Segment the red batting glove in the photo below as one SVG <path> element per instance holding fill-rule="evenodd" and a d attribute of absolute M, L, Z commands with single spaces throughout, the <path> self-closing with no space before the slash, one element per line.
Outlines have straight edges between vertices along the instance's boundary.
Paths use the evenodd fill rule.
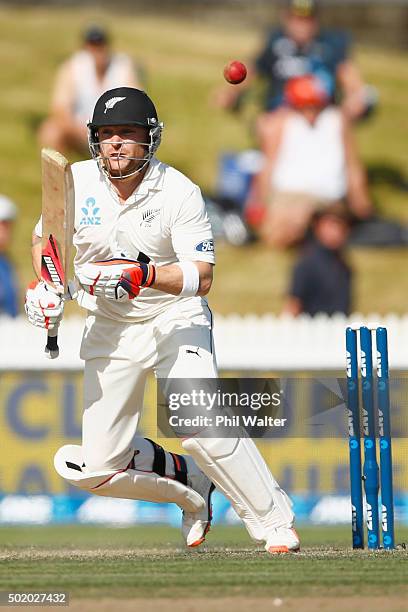
<path fill-rule="evenodd" d="M 133 265 L 126 269 L 124 269 L 119 280 L 118 287 L 122 287 L 128 294 L 130 299 L 135 298 L 139 293 L 141 288 L 146 288 L 151 286 L 155 279 L 155 266 L 140 262 L 136 265 Z"/>

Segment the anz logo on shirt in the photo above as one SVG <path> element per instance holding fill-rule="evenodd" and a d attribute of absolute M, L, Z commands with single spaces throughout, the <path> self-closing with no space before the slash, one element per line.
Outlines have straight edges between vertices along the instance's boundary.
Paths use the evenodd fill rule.
<path fill-rule="evenodd" d="M 96 200 L 92 197 L 88 197 L 85 202 L 84 206 L 81 209 L 84 215 L 80 221 L 80 225 L 101 225 L 101 218 L 98 214 L 100 210 L 100 208 L 96 206 Z"/>

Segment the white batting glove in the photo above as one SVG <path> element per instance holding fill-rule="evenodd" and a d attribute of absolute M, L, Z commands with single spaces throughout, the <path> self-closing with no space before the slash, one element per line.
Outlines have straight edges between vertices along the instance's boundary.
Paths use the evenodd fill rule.
<path fill-rule="evenodd" d="M 64 302 L 61 296 L 57 293 L 55 289 L 41 280 L 38 284 L 31 284 L 26 292 L 25 305 L 25 309 L 29 322 L 35 326 L 51 330 L 58 325 L 62 317 L 64 306 Z"/>
<path fill-rule="evenodd" d="M 106 299 L 116 301 L 125 301 L 136 298 L 142 287 L 149 287 L 154 282 L 155 276 L 155 266 L 129 259 L 111 259 L 113 260 L 99 261 L 85 264 L 78 269 L 76 275 L 77 279 L 84 290 L 92 295 L 104 297 Z"/>

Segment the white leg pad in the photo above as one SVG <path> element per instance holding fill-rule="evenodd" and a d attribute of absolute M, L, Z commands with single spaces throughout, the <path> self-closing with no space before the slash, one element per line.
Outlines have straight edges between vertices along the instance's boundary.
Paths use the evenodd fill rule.
<path fill-rule="evenodd" d="M 249 438 L 229 439 L 191 438 L 183 441 L 183 448 L 192 455 L 199 466 L 203 471 L 230 501 L 237 513 L 243 521 L 251 537 L 258 541 L 266 540 L 270 531 L 280 527 L 292 527 L 294 520 L 294 515 L 292 509 L 292 503 L 286 493 L 281 489 L 271 473 L 253 441 Z"/>
<path fill-rule="evenodd" d="M 198 512 L 204 509 L 206 504 L 202 496 L 191 488 L 170 478 L 159 476 L 152 472 L 143 472 L 139 470 L 132 469 L 91 472 L 86 472 L 83 464 L 82 447 L 77 445 L 65 445 L 58 450 L 54 458 L 54 465 L 57 473 L 71 484 L 92 493 L 103 496 L 131 499 L 163 503 L 176 503 L 184 510 L 188 512 Z"/>

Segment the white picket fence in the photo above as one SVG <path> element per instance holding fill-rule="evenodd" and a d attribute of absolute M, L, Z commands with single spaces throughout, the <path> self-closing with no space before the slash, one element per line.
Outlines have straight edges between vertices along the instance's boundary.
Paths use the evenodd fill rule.
<path fill-rule="evenodd" d="M 348 319 L 342 316 L 329 317 L 319 316 L 312 319 L 304 316 L 295 319 L 270 315 L 260 316 L 251 315 L 243 316 L 233 315 L 225 316 L 215 315 L 214 334 L 217 357 L 219 368 L 223 370 L 258 371 L 322 371 L 345 370 L 345 330 L 348 324 L 367 324 L 371 326 L 385 325 L 389 333 L 390 368 L 396 370 L 408 370 L 408 315 L 400 316 L 391 314 L 384 317 L 373 315 L 366 317 L 357 314 Z M 60 330 L 60 358 L 49 361 L 44 355 L 45 332 L 32 327 L 23 316 L 15 320 L 0 316 L 0 370 L 82 370 L 83 364 L 78 355 L 83 323 L 82 318 L 65 318 Z"/>

